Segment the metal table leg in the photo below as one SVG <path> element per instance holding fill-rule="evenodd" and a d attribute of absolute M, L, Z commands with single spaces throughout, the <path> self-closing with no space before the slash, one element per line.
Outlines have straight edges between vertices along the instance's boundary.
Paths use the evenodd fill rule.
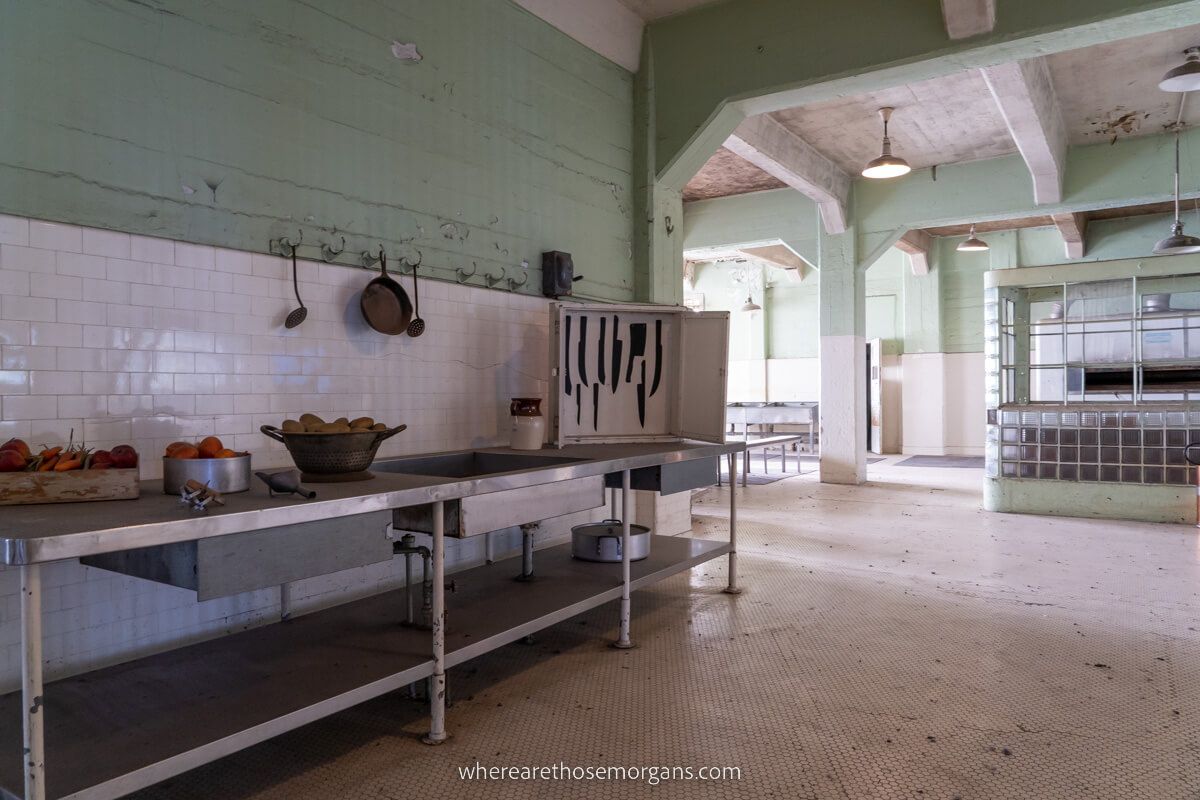
<path fill-rule="evenodd" d="M 23 658 L 22 669 L 22 691 L 24 762 L 25 771 L 24 788 L 24 800 L 45 800 L 44 719 L 43 684 L 41 565 L 33 564 L 20 567 L 21 587 L 21 637 Z"/>
<path fill-rule="evenodd" d="M 742 484 L 743 488 L 748 487 L 748 477 L 750 469 L 750 451 L 748 448 L 741 453 L 742 459 Z"/>
<path fill-rule="evenodd" d="M 630 470 L 623 470 L 622 475 L 622 545 L 621 549 L 622 561 L 622 594 L 621 599 L 619 637 L 613 646 L 620 649 L 628 649 L 635 646 L 630 638 L 631 601 L 630 596 L 631 571 L 630 550 L 631 534 L 629 514 L 630 510 L 629 499 L 630 495 L 631 475 Z"/>
<path fill-rule="evenodd" d="M 788 444 L 781 445 L 781 468 L 783 473 L 787 473 L 787 454 Z"/>
<path fill-rule="evenodd" d="M 430 703 L 431 715 L 430 730 L 423 739 L 426 744 L 439 745 L 448 738 L 445 723 L 445 705 L 446 687 L 445 662 L 444 531 L 444 501 L 435 501 L 433 505 L 432 564 L 432 651 L 434 663 L 434 673 L 430 681 Z"/>
<path fill-rule="evenodd" d="M 728 581 L 727 586 L 723 591 L 729 594 L 740 594 L 742 590 L 738 587 L 737 580 L 736 523 L 736 494 L 735 487 L 731 484 L 729 514 L 729 533 L 731 550 L 729 554 L 728 567 Z"/>

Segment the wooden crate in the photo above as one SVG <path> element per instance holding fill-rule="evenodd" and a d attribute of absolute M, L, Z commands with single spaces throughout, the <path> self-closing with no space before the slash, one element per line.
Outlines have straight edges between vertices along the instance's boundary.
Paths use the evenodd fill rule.
<path fill-rule="evenodd" d="M 0 473 L 0 506 L 11 505 L 80 502 L 125 499 L 136 499 L 139 495 L 139 469 L 80 470 L 60 472 L 18 472 Z"/>

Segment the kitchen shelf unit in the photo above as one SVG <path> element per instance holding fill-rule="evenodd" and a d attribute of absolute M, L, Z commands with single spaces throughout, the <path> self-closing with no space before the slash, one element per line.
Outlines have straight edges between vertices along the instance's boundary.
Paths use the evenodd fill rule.
<path fill-rule="evenodd" d="M 49 683 L 44 692 L 47 797 L 98 800 L 119 797 L 434 674 L 429 631 L 402 626 L 406 603 L 403 588 L 256 628 Z M 446 667 L 455 666 L 622 596 L 621 563 L 580 562 L 571 557 L 569 543 L 538 550 L 535 559 L 537 580 L 526 583 L 512 581 L 521 570 L 520 556 L 453 573 L 457 590 L 447 595 Z M 730 542 L 655 535 L 649 558 L 631 564 L 631 590 L 648 587 L 680 572 L 732 552 Z M 0 696 L 0 797 L 23 797 L 21 692 Z M 410 587 L 419 605 L 420 584 Z"/>

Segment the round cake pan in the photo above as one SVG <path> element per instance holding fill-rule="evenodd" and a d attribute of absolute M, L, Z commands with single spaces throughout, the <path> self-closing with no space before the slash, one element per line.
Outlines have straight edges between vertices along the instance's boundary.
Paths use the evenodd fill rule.
<path fill-rule="evenodd" d="M 218 493 L 234 493 L 246 491 L 250 488 L 251 478 L 251 455 L 246 455 L 230 458 L 203 458 L 191 459 L 163 458 L 163 490 L 165 494 L 177 494 L 188 480 L 194 480 L 209 487 Z"/>

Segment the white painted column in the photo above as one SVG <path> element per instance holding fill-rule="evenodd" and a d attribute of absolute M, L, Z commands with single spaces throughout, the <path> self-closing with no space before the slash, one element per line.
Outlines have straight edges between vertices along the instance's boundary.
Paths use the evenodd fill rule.
<path fill-rule="evenodd" d="M 819 285 L 820 307 L 820 446 L 819 478 L 824 483 L 857 484 L 865 482 L 867 441 L 866 427 L 865 274 L 858 269 L 854 227 L 843 234 L 829 235 L 818 225 L 820 266 Z"/>

